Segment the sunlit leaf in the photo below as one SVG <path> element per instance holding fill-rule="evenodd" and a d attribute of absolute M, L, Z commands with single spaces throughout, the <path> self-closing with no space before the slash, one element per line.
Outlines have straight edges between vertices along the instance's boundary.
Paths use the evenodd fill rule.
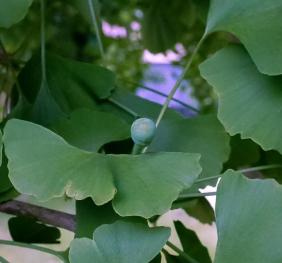
<path fill-rule="evenodd" d="M 206 32 L 209 33 L 216 31 L 227 31 L 232 33 L 237 36 L 247 49 L 258 68 L 263 73 L 271 75 L 278 75 L 282 73 L 282 27 L 281 23 L 282 3 L 280 0 L 269 0 L 265 1 L 255 0 L 234 0 L 230 1 L 222 0 L 213 0 L 211 3 L 208 18 Z M 225 68 L 220 64 L 223 70 Z"/>
<path fill-rule="evenodd" d="M 218 188 L 216 208 L 216 218 L 218 233 L 218 241 L 215 259 L 215 263 L 236 263 L 241 262 L 274 263 L 282 261 L 282 253 L 280 246 L 282 239 L 282 227 L 281 223 L 282 211 L 282 187 L 272 179 L 262 180 L 252 180 L 248 179 L 238 172 L 228 170 L 223 176 Z"/>
<path fill-rule="evenodd" d="M 282 130 L 281 120 L 282 114 L 282 100 L 281 77 L 272 77 L 261 74 L 257 69 L 246 51 L 240 46 L 231 46 L 220 51 L 201 65 L 201 73 L 214 88 L 219 98 L 219 105 L 218 116 L 228 132 L 232 135 L 240 133 L 243 139 L 250 138 L 261 146 L 265 150 L 275 149 L 282 153 L 282 142 L 281 138 Z"/>
<path fill-rule="evenodd" d="M 123 215 L 150 217 L 157 214 L 161 214 L 168 210 L 173 202 L 184 188 L 189 188 L 196 179 L 201 171 L 199 163 L 200 154 L 180 153 L 163 153 L 136 155 L 107 155 L 88 152 L 74 147 L 66 143 L 63 139 L 46 128 L 22 120 L 11 120 L 6 124 L 4 139 L 5 149 L 9 162 L 9 177 L 15 187 L 19 192 L 36 196 L 39 200 L 46 200 L 66 194 L 79 200 L 91 197 L 97 205 L 102 205 L 113 199 L 113 207 L 118 214 Z"/>
<path fill-rule="evenodd" d="M 87 238 L 75 239 L 71 244 L 69 258 L 71 263 L 93 263 L 91 262 L 100 263 L 146 263 L 156 256 L 165 244 L 170 234 L 169 229 L 164 227 L 150 228 L 145 224 L 117 221 L 116 223 L 109 225 L 103 225 L 96 229 L 93 235 L 93 240 Z"/>

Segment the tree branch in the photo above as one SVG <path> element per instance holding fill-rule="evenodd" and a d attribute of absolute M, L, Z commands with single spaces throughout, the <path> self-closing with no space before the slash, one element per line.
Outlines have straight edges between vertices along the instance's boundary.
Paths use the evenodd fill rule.
<path fill-rule="evenodd" d="M 0 212 L 13 215 L 30 217 L 42 222 L 53 226 L 58 227 L 74 232 L 76 226 L 75 217 L 74 215 L 46 208 L 15 200 L 11 200 L 11 201 L 0 203 Z"/>

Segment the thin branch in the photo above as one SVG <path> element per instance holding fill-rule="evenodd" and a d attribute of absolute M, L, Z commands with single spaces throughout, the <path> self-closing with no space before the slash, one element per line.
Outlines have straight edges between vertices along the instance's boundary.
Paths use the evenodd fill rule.
<path fill-rule="evenodd" d="M 0 204 L 0 212 L 1 212 L 18 216 L 22 216 L 31 217 L 40 221 L 47 224 L 66 229 L 73 232 L 75 231 L 75 216 L 70 214 L 50 209 L 15 200 L 10 201 L 6 202 Z"/>
<path fill-rule="evenodd" d="M 42 81 L 46 81 L 46 53 L 45 40 L 46 42 L 45 35 L 45 3 L 44 1 L 46 0 L 41 0 L 41 63 L 42 77 Z"/>
<path fill-rule="evenodd" d="M 121 109 L 126 112 L 133 116 L 134 118 L 138 118 L 139 116 L 138 114 L 129 108 L 118 101 L 111 97 L 107 99 L 108 101 Z"/>
<path fill-rule="evenodd" d="M 88 6 L 92 22 L 94 28 L 96 33 L 98 44 L 100 52 L 102 59 L 104 59 L 104 49 L 103 44 L 101 38 L 100 29 L 99 31 L 98 21 L 95 10 L 92 0 L 87 0 L 88 2 Z"/>
<path fill-rule="evenodd" d="M 121 80 L 123 81 L 131 84 L 135 86 L 141 87 L 141 88 L 157 94 L 163 97 L 167 97 L 167 94 L 164 93 L 158 90 L 156 90 L 152 88 L 139 83 L 137 83 L 133 81 L 122 79 Z M 196 113 L 199 113 L 200 111 L 194 107 L 175 98 L 170 99 L 175 102 L 192 111 Z"/>
<path fill-rule="evenodd" d="M 178 256 L 182 258 L 186 261 L 190 263 L 198 263 L 198 261 L 197 261 L 190 256 L 186 253 L 181 250 L 173 244 L 172 243 L 168 241 L 168 242 L 165 244 L 169 247 L 174 251 L 180 255 Z"/>
<path fill-rule="evenodd" d="M 282 165 L 277 164 L 274 164 L 270 165 L 266 165 L 254 167 L 247 168 L 245 169 L 237 170 L 237 172 L 246 173 L 254 172 L 259 171 L 274 169 L 282 168 Z M 199 179 L 195 181 L 195 184 L 198 184 L 204 182 L 210 181 L 221 178 L 223 174 L 218 175 L 214 176 Z"/>
<path fill-rule="evenodd" d="M 200 192 L 196 193 L 192 193 L 180 195 L 178 199 L 176 200 L 178 201 L 182 201 L 186 199 L 198 197 L 214 196 L 218 193 L 216 192 L 209 192 L 203 193 Z"/>
<path fill-rule="evenodd" d="M 189 70 L 194 58 L 203 42 L 205 36 L 203 36 L 195 48 L 186 66 L 182 72 L 180 76 L 177 80 L 175 84 L 168 95 L 166 100 L 162 108 L 156 121 L 156 126 L 158 127 L 169 105 L 169 104 L 178 88 L 179 88 L 186 75 Z"/>

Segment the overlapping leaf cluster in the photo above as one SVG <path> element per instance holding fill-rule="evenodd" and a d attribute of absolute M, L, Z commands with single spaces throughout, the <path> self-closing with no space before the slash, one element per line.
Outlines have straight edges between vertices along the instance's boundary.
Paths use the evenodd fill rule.
<path fill-rule="evenodd" d="M 236 169 L 247 165 L 272 163 L 269 150 L 282 153 L 281 133 L 282 101 L 281 83 L 282 65 L 282 53 L 281 0 L 270 0 L 262 3 L 258 0 L 240 1 L 212 0 L 210 5 L 202 41 L 217 31 L 226 31 L 239 41 L 219 51 L 200 66 L 201 74 L 213 88 L 218 96 L 218 114 L 201 115 L 187 119 L 172 110 L 168 110 L 147 153 L 135 155 L 130 154 L 134 143 L 130 138 L 130 125 L 138 117 L 157 118 L 161 106 L 138 97 L 122 88 L 117 88 L 115 73 L 99 65 L 64 58 L 57 54 L 47 53 L 45 66 L 41 68 L 42 58 L 35 52 L 18 75 L 11 102 L 11 111 L 3 121 L 3 140 L 1 135 L 0 201 L 4 202 L 20 194 L 32 195 L 38 200 L 43 201 L 66 196 L 76 201 L 76 237 L 71 243 L 68 259 L 71 263 L 83 262 L 135 262 L 139 263 L 161 262 L 161 256 L 168 262 L 211 262 L 207 250 L 195 234 L 180 223 L 174 223 L 185 253 L 170 255 L 164 247 L 170 236 L 169 228 L 149 226 L 148 219 L 155 225 L 157 217 L 175 207 L 180 207 L 204 223 L 212 223 L 215 215 L 206 200 L 197 197 L 199 188 L 215 183 L 212 179 L 226 168 Z M 216 263 L 235 262 L 281 262 L 282 256 L 279 245 L 281 241 L 282 187 L 272 179 L 268 180 L 248 179 L 239 171 L 227 170 L 222 176 L 217 192 L 216 221 L 218 232 L 218 241 L 215 259 Z M 173 20 L 168 15 L 170 10 L 163 8 L 164 3 L 144 1 L 141 6 L 145 14 L 142 31 L 145 45 L 153 51 L 164 51 L 180 39 L 181 31 L 175 31 Z M 13 240 L 30 243 L 55 243 L 59 237 L 58 229 L 45 226 L 33 220 L 18 218 L 8 221 Z M 20 21 L 27 13 L 32 1 L 0 1 L 0 28 L 8 28 Z M 188 0 L 181 11 L 181 16 L 192 16 L 208 3 L 197 4 Z M 87 2 L 74 1 L 74 6 L 89 20 Z M 24 231 L 18 231 L 20 223 L 40 234 L 29 235 Z M 41 70 L 46 66 L 46 79 Z M 190 28 L 181 19 L 183 28 Z M 197 18 L 189 17 L 191 25 Z M 178 4 L 171 6 L 178 10 Z M 156 34 L 151 35 L 152 29 Z"/>

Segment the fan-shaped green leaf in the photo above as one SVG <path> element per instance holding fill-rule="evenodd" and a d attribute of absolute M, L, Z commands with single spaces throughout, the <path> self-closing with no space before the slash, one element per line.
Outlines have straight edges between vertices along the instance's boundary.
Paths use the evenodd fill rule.
<path fill-rule="evenodd" d="M 48 53 L 46 57 L 47 83 L 51 94 L 55 101 L 64 112 L 68 113 L 78 108 L 92 108 L 97 102 L 110 96 L 115 84 L 115 75 L 110 71 L 105 68 L 92 64 L 66 59 L 59 56 Z M 40 58 L 38 53 L 29 61 L 19 75 L 20 86 L 28 102 L 33 103 L 36 99 L 41 83 L 41 70 L 38 66 L 40 63 Z"/>
<path fill-rule="evenodd" d="M 246 51 L 241 46 L 232 46 L 222 50 L 201 65 L 201 73 L 214 88 L 219 98 L 219 109 L 218 116 L 228 132 L 232 135 L 240 133 L 243 139 L 250 138 L 260 145 L 265 150 L 277 149 L 282 154 L 282 142 L 281 138 L 282 130 L 281 120 L 282 114 L 282 100 L 281 77 L 272 77 L 261 74 L 257 69 Z"/>
<path fill-rule="evenodd" d="M 248 179 L 239 173 L 229 170 L 223 176 L 218 188 L 216 208 L 216 218 L 218 233 L 218 241 L 215 259 L 215 263 L 237 263 L 239 262 L 250 263 L 254 262 L 259 263 L 276 263 L 282 261 L 282 252 L 281 248 L 282 236 L 282 227 L 281 223 L 282 211 L 282 187 L 272 179 L 262 180 L 252 180 Z"/>
<path fill-rule="evenodd" d="M 151 228 L 144 224 L 119 221 L 111 225 L 103 225 L 96 229 L 93 235 L 93 240 L 86 238 L 76 239 L 72 241 L 69 254 L 70 263 L 93 263 L 91 262 L 100 263 L 146 263 L 153 259 L 159 252 L 165 244 L 169 237 L 170 233 L 169 229 L 161 227 Z"/>
<path fill-rule="evenodd" d="M 265 1 L 255 0 L 234 0 L 230 1 L 222 0 L 213 0 L 211 3 L 208 18 L 206 32 L 209 33 L 216 31 L 227 31 L 232 33 L 238 37 L 244 45 L 250 54 L 258 68 L 263 73 L 271 75 L 278 75 L 282 73 L 282 26 L 281 22 L 282 4 L 281 0 L 269 0 Z"/>
<path fill-rule="evenodd" d="M 220 173 L 224 162 L 227 161 L 230 153 L 229 138 L 222 125 L 214 115 L 207 115 L 205 116 L 200 116 L 192 119 L 170 120 L 164 120 L 160 125 L 154 140 L 149 148 L 150 151 L 192 152 L 201 154 L 201 161 L 200 161 L 203 171 L 200 177 L 209 177 Z"/>
<path fill-rule="evenodd" d="M 16 189 L 20 192 L 33 195 L 42 200 L 46 200 L 66 194 L 79 200 L 91 197 L 97 205 L 103 205 L 114 198 L 113 203 L 114 208 L 119 214 L 124 216 L 131 215 L 142 216 L 147 218 L 157 214 L 161 214 L 168 210 L 172 203 L 183 189 L 192 185 L 201 171 L 199 163 L 200 155 L 187 153 L 164 153 L 135 155 L 108 155 L 93 153 L 81 150 L 66 143 L 63 139 L 46 128 L 22 120 L 11 120 L 6 124 L 4 139 L 5 149 L 9 162 L 9 177 Z"/>
<path fill-rule="evenodd" d="M 33 0 L 0 0 L 0 27 L 8 28 L 10 27 L 24 18 L 27 13 L 30 6 Z"/>

